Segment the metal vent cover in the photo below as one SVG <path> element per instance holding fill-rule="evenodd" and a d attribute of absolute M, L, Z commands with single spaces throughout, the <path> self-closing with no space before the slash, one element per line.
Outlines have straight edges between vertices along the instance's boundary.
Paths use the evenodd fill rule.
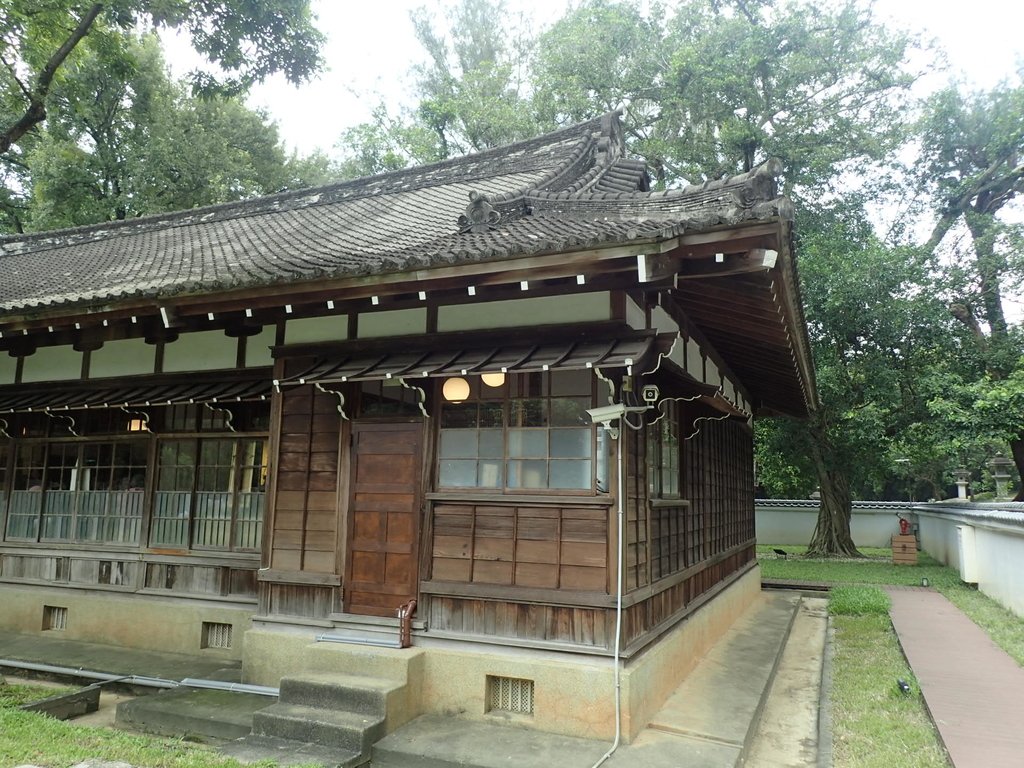
<path fill-rule="evenodd" d="M 64 607 L 44 605 L 43 610 L 43 630 L 49 630 L 62 631 L 66 629 L 67 625 L 67 617 L 68 609 Z"/>
<path fill-rule="evenodd" d="M 496 676 L 487 676 L 487 693 L 488 711 L 498 711 L 530 715 L 534 714 L 534 680 Z"/>
<path fill-rule="evenodd" d="M 203 622 L 202 627 L 202 635 L 201 648 L 215 648 L 230 649 L 232 645 L 233 625 L 229 623 L 207 622 Z"/>

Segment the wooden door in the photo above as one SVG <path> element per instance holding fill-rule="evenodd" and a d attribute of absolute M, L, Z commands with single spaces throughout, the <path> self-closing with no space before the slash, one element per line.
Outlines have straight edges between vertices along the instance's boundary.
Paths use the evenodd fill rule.
<path fill-rule="evenodd" d="M 344 591 L 345 611 L 364 615 L 395 616 L 398 607 L 417 595 L 419 517 L 420 509 L 422 423 L 359 423 L 352 424 L 352 461 L 347 564 Z"/>

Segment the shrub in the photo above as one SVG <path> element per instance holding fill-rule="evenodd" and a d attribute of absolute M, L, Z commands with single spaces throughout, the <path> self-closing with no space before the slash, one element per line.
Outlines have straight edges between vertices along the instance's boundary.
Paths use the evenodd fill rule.
<path fill-rule="evenodd" d="M 838 586 L 831 590 L 829 601 L 829 610 L 832 615 L 888 615 L 891 602 L 889 597 L 881 588 L 864 586 Z"/>

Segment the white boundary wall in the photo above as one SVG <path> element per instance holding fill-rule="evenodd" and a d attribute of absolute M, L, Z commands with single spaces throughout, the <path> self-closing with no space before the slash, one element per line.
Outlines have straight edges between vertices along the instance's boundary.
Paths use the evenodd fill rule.
<path fill-rule="evenodd" d="M 1024 616 L 1024 503 L 983 504 L 959 505 L 955 501 L 915 506 L 922 548 L 938 560 L 949 566 L 963 571 L 963 561 L 973 555 L 978 589 L 1020 616 Z M 973 528 L 974 551 L 961 552 L 957 526 Z M 970 546 L 970 535 L 965 539 L 966 547 Z"/>
<path fill-rule="evenodd" d="M 757 542 L 764 544 L 789 545 L 806 545 L 810 542 L 818 517 L 819 503 L 813 500 L 758 499 L 755 503 L 755 521 Z M 879 502 L 857 501 L 852 504 L 851 533 L 855 544 L 859 547 L 891 547 L 891 536 L 900 532 L 897 514 L 910 518 L 916 508 L 905 502 Z"/>

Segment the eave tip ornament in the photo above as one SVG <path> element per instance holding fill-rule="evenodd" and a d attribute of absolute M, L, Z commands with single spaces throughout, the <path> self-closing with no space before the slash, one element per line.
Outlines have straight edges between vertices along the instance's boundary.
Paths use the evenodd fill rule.
<path fill-rule="evenodd" d="M 475 191 L 470 191 L 469 195 L 470 201 L 464 214 L 459 216 L 457 222 L 461 233 L 469 232 L 478 233 L 483 233 L 495 228 L 500 219 L 499 213 L 495 210 L 486 196 Z"/>

